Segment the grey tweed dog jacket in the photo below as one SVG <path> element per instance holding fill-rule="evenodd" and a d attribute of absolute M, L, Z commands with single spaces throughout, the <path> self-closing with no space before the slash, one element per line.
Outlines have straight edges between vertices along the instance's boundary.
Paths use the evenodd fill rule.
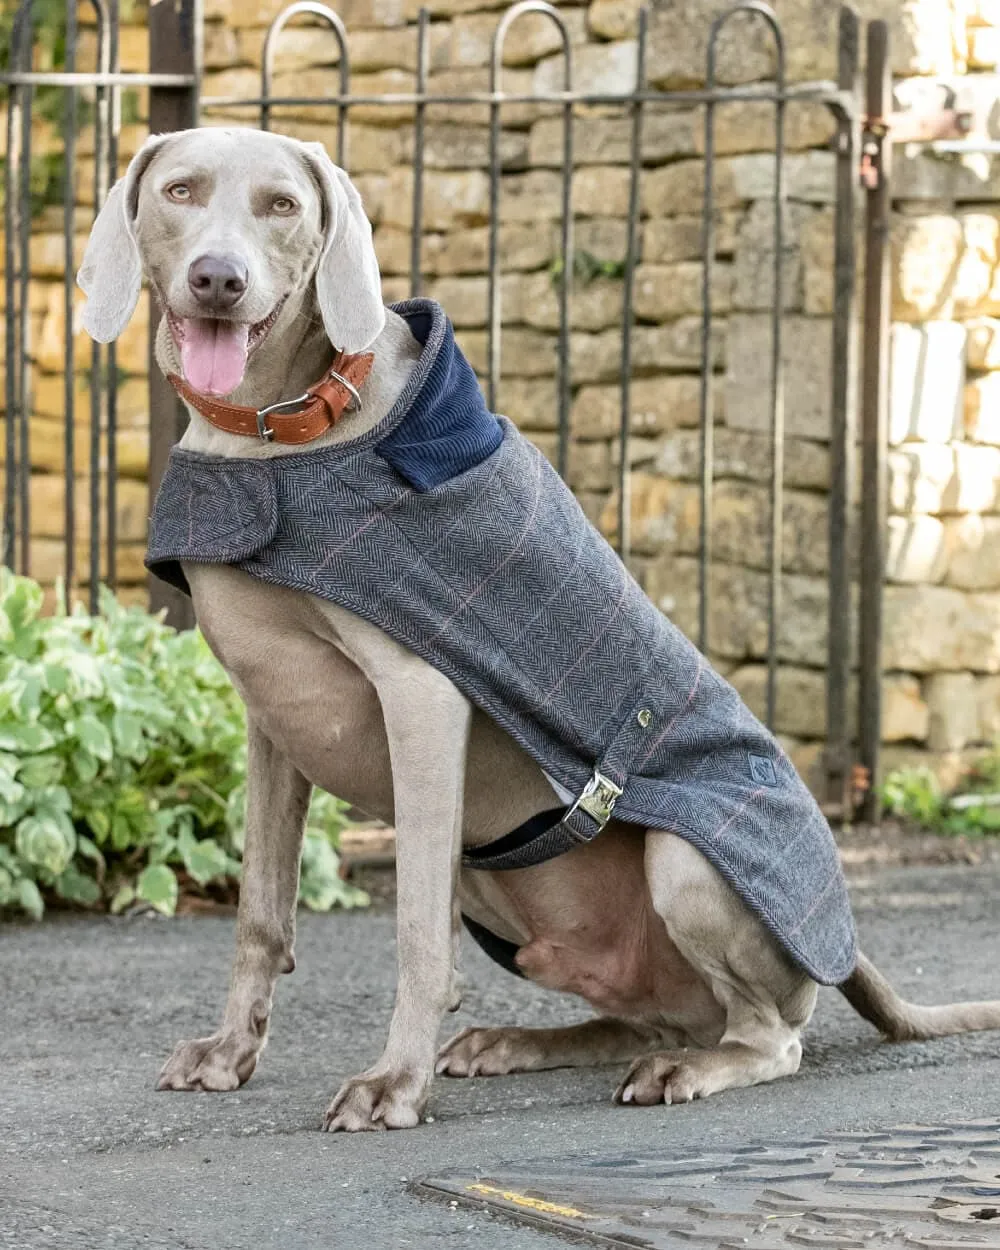
<path fill-rule="evenodd" d="M 507 419 L 490 414 L 441 308 L 418 299 L 395 307 L 423 346 L 414 371 L 391 411 L 375 429 L 351 442 L 269 459 L 214 457 L 174 449 L 152 514 L 147 565 L 160 577 L 187 590 L 180 561 L 232 564 L 264 582 L 309 592 L 358 614 L 433 665 L 500 726 L 570 795 L 579 796 L 598 771 L 616 799 L 615 818 L 683 836 L 709 860 L 780 942 L 790 958 L 821 984 L 840 984 L 857 961 L 854 927 L 838 855 L 828 824 L 780 746 L 688 639 L 651 603 L 540 452 Z"/>

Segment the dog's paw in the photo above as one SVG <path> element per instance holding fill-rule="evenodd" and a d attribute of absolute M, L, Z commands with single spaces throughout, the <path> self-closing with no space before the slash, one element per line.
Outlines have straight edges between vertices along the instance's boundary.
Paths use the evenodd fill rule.
<path fill-rule="evenodd" d="M 206 1038 L 179 1042 L 159 1074 L 157 1090 L 219 1092 L 235 1090 L 249 1079 L 255 1069 L 262 1044 L 260 1038 L 218 1033 Z"/>
<path fill-rule="evenodd" d="M 541 1058 L 540 1049 L 531 1030 L 515 1028 L 486 1029 L 482 1028 L 470 1028 L 462 1031 L 443 1046 L 439 1052 L 435 1070 L 437 1074 L 458 1077 L 494 1076 L 537 1069 Z"/>
<path fill-rule="evenodd" d="M 327 1132 L 354 1132 L 415 1127 L 420 1121 L 427 1098 L 428 1083 L 410 1071 L 382 1074 L 369 1073 L 350 1079 L 344 1083 L 326 1111 L 323 1128 Z"/>
<path fill-rule="evenodd" d="M 656 1053 L 636 1060 L 614 1095 L 614 1101 L 619 1104 L 649 1105 L 687 1103 L 708 1093 L 703 1077 L 687 1052 L 681 1050 Z"/>

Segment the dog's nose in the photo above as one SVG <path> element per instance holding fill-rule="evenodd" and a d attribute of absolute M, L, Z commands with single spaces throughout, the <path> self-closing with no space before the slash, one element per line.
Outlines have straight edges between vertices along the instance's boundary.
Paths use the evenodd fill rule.
<path fill-rule="evenodd" d="M 219 312 L 231 309 L 245 293 L 248 283 L 248 268 L 239 258 L 229 255 L 208 253 L 194 260 L 188 269 L 188 286 L 199 303 L 208 310 Z"/>

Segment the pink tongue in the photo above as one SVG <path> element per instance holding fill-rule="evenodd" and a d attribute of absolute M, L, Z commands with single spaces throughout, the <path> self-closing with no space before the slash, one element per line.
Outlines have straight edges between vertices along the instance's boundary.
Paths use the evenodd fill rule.
<path fill-rule="evenodd" d="M 242 382 L 248 355 L 249 325 L 210 319 L 186 319 L 182 320 L 181 360 L 186 381 L 197 390 L 221 396 L 233 391 Z"/>

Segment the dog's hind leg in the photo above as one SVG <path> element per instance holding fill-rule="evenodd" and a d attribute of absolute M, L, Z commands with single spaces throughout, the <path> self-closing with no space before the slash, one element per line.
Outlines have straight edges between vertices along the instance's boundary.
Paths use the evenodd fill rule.
<path fill-rule="evenodd" d="M 703 1049 L 664 1050 L 637 1060 L 614 1096 L 618 1102 L 642 1104 L 687 1102 L 729 1088 L 765 1082 L 797 1071 L 801 1057 L 800 1033 L 812 1013 L 817 993 L 816 984 L 790 961 L 771 936 L 701 854 L 675 834 L 651 832 L 647 835 L 646 871 L 653 902 L 672 939 L 689 963 L 708 981 L 713 995 L 725 1012 L 725 1029 L 718 1042 Z"/>
<path fill-rule="evenodd" d="M 593 1066 L 628 1061 L 644 1051 L 651 1051 L 668 1040 L 663 1031 L 654 1027 L 609 1017 L 602 1017 L 571 1026 L 559 1028 L 468 1028 L 456 1035 L 440 1050 L 436 1070 L 440 1074 L 455 1077 L 489 1076 L 566 1067 Z"/>
<path fill-rule="evenodd" d="M 247 813 L 235 956 L 228 998 L 220 1030 L 208 1037 L 179 1043 L 160 1073 L 158 1089 L 230 1091 L 250 1079 L 265 1043 L 274 986 L 278 975 L 294 970 L 295 913 L 298 893 L 299 859 L 312 786 L 250 719 L 248 726 Z"/>
<path fill-rule="evenodd" d="M 411 1127 L 419 1122 L 433 1078 L 437 1036 L 444 1013 L 455 1005 L 454 904 L 460 851 L 467 748 L 472 707 L 447 678 L 363 622 L 353 624 L 346 642 L 352 656 L 376 687 L 382 706 L 389 746 L 395 807 L 397 899 L 397 995 L 384 1053 L 372 1068 L 344 1083 L 326 1112 L 325 1126 L 329 1131 Z"/>

